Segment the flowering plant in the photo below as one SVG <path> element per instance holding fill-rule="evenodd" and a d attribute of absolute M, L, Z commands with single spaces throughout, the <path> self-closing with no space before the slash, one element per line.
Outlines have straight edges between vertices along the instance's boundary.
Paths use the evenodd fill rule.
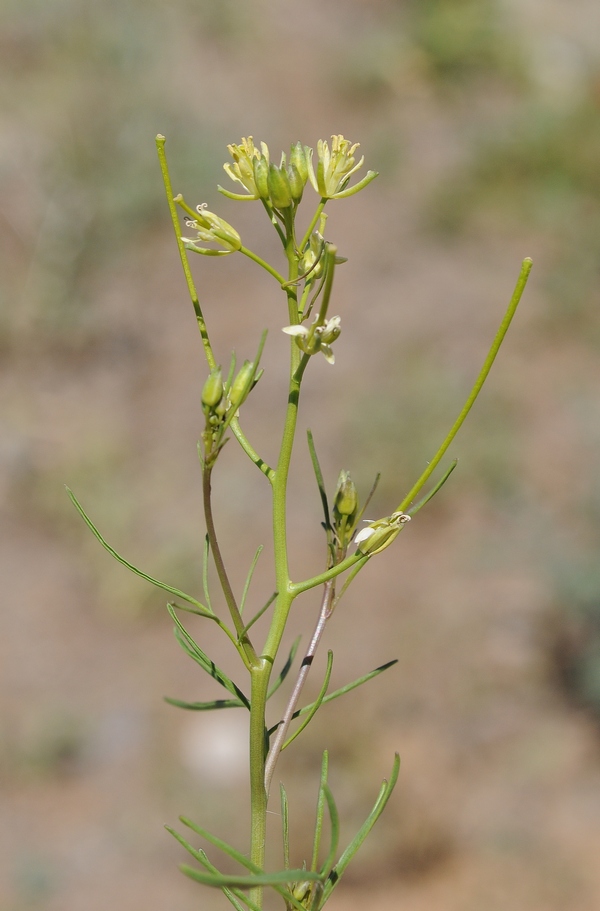
<path fill-rule="evenodd" d="M 148 575 L 130 564 L 111 548 L 71 493 L 74 504 L 93 533 L 119 562 L 174 597 L 167 605 L 179 643 L 188 656 L 227 691 L 227 698 L 196 703 L 168 700 L 191 711 L 237 708 L 249 712 L 250 852 L 238 850 L 183 816 L 180 821 L 197 836 L 238 863 L 239 873 L 224 873 L 203 849 L 174 829 L 166 827 L 198 864 L 181 868 L 193 880 L 220 890 L 237 911 L 262 911 L 267 888 L 291 911 L 320 911 L 382 812 L 396 784 L 400 762 L 396 753 L 389 779 L 383 783 L 370 815 L 347 847 L 338 852 L 339 819 L 336 804 L 328 782 L 328 754 L 324 751 L 317 796 L 315 828 L 309 864 L 294 869 L 290 863 L 287 795 L 282 784 L 280 790 L 283 850 L 283 868 L 274 872 L 265 870 L 266 822 L 274 771 L 281 753 L 299 736 L 320 708 L 391 668 L 394 660 L 329 693 L 333 654 L 329 652 L 324 680 L 316 700 L 301 706 L 301 695 L 327 622 L 353 580 L 379 552 L 390 546 L 409 522 L 441 488 L 457 464 L 452 461 L 426 494 L 419 496 L 444 456 L 481 389 L 513 317 L 529 275 L 531 260 L 524 260 L 512 299 L 471 393 L 448 434 L 426 468 L 390 515 L 373 521 L 362 519 L 375 487 L 362 502 L 348 470 L 341 470 L 333 498 L 328 497 L 312 436 L 308 435 L 310 453 L 323 508 L 326 557 L 321 570 L 305 580 L 293 580 L 289 571 L 287 525 L 287 488 L 303 379 L 312 357 L 320 351 L 331 365 L 334 361 L 333 345 L 341 333 L 341 317 L 328 315 L 336 267 L 344 260 L 326 237 L 325 207 L 328 201 L 351 197 L 378 176 L 372 170 L 351 187 L 349 182 L 364 162 L 355 160 L 356 145 L 336 134 L 330 144 L 319 140 L 315 162 L 313 150 L 297 141 L 275 166 L 265 143 L 255 146 L 251 136 L 228 147 L 233 163 L 224 164 L 225 173 L 246 192 L 219 191 L 231 199 L 260 201 L 281 242 L 286 274 L 247 247 L 236 229 L 204 206 L 190 207 L 180 195 L 173 195 L 165 154 L 165 137 L 157 136 L 157 149 L 182 265 L 196 316 L 209 372 L 200 395 L 204 422 L 199 445 L 206 528 L 202 601 Z M 256 355 L 237 369 L 234 355 L 226 374 L 218 363 L 187 259 L 190 252 L 213 256 L 242 253 L 269 273 L 287 300 L 287 323 L 281 330 L 291 337 L 288 396 L 277 463 L 270 466 L 254 447 L 241 424 L 242 406 L 261 378 L 260 360 L 265 340 L 263 333 Z M 274 595 L 250 614 L 246 609 L 251 581 L 260 550 L 251 564 L 241 596 L 234 592 L 218 538 L 213 511 L 211 479 L 230 431 L 271 489 L 274 560 Z M 286 681 L 294 662 L 296 647 L 281 661 L 280 648 L 291 609 L 297 598 L 316 587 L 322 590 L 320 610 L 281 717 L 268 718 L 267 701 Z M 182 610 L 218 625 L 239 656 L 245 681 L 235 683 L 204 651 L 180 619 Z M 308 183 L 318 193 L 314 211 L 303 234 L 298 233 L 297 212 Z M 228 617 L 214 609 L 208 582 L 208 559 L 214 562 Z M 253 624 L 270 611 L 267 636 L 259 642 Z M 328 828 L 328 845 L 322 846 L 324 829 Z"/>

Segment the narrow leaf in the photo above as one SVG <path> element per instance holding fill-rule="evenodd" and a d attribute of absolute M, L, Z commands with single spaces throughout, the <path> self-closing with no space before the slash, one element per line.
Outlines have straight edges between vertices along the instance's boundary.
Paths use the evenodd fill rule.
<path fill-rule="evenodd" d="M 212 612 L 212 606 L 209 592 L 208 575 L 209 536 L 206 533 L 205 538 L 203 552 L 202 580 L 204 597 L 208 607 Z"/>
<path fill-rule="evenodd" d="M 283 847 L 284 869 L 289 869 L 290 863 L 289 840 L 289 806 L 286 792 L 283 783 L 280 783 L 280 795 L 281 809 L 282 827 Z"/>
<path fill-rule="evenodd" d="M 313 853 L 312 857 L 311 870 L 315 871 L 317 869 L 324 814 L 325 796 L 324 789 L 327 783 L 328 769 L 328 751 L 324 750 L 322 759 L 320 783 L 318 796 L 314 837 L 313 842 Z"/>
<path fill-rule="evenodd" d="M 321 874 L 309 872 L 301 869 L 280 871 L 276 873 L 268 873 L 241 875 L 211 874 L 199 871 L 186 865 L 181 865 L 180 868 L 183 873 L 193 879 L 204 884 L 221 889 L 225 886 L 234 886 L 242 888 L 249 888 L 265 886 L 280 886 L 300 880 L 311 881 L 323 881 Z"/>
<path fill-rule="evenodd" d="M 397 781 L 400 767 L 400 757 L 396 753 L 392 772 L 389 781 L 384 780 L 375 804 L 369 816 L 353 840 L 344 852 L 329 874 L 324 886 L 322 905 L 326 902 L 350 862 L 368 835 L 383 811 L 393 791 Z"/>
<path fill-rule="evenodd" d="M 329 539 L 332 529 L 330 518 L 328 500 L 321 469 L 315 447 L 312 432 L 308 428 L 307 437 L 311 460 L 321 499 L 325 521 L 325 528 Z"/>
<path fill-rule="evenodd" d="M 301 638 L 299 635 L 292 645 L 289 655 L 282 669 L 277 678 L 274 682 L 268 693 L 267 698 L 269 700 L 282 684 L 287 676 L 292 666 Z M 273 731 L 269 731 L 270 734 Z"/>
<path fill-rule="evenodd" d="M 244 586 L 240 603 L 240 614 L 243 612 L 248 592 L 256 566 L 261 553 L 264 547 L 263 545 L 259 545 L 253 559 Z"/>
<path fill-rule="evenodd" d="M 163 697 L 164 701 L 169 704 L 183 709 L 195 711 L 206 711 L 229 708 L 240 707 L 245 707 L 241 700 L 233 699 L 221 699 L 205 702 L 195 702 L 191 703 L 169 697 Z"/>
<path fill-rule="evenodd" d="M 166 825 L 166 829 L 190 854 L 210 872 L 219 874 L 218 870 L 209 860 L 206 854 L 203 850 L 196 850 L 192 845 L 170 826 Z M 256 905 L 248 900 L 244 894 L 239 890 L 232 891 L 226 887 L 223 887 L 223 892 L 236 909 L 236 911 L 244 911 L 244 909 L 234 896 L 235 895 L 243 900 L 250 909 L 260 911 Z"/>
<path fill-rule="evenodd" d="M 323 789 L 329 812 L 331 832 L 330 849 L 326 859 L 322 866 L 320 871 L 322 875 L 327 876 L 332 868 L 337 851 L 339 839 L 339 816 L 335 802 L 331 790 L 326 783 Z"/>
<path fill-rule="evenodd" d="M 271 875 L 266 874 L 246 857 L 230 845 L 194 823 L 185 817 L 180 817 L 182 823 L 190 828 L 243 866 L 256 877 L 270 877 L 269 882 L 254 880 L 248 883 L 246 887 L 266 885 L 271 885 L 287 902 L 300 911 L 306 911 L 303 907 L 285 887 L 285 882 L 294 882 L 301 879 L 317 878 L 318 874 L 305 875 L 305 871 L 296 870 L 286 871 Z M 240 881 L 235 883 L 224 883 L 224 885 L 236 885 L 244 887 Z M 217 887 L 218 883 L 212 882 L 207 884 Z M 188 876 L 187 870 L 183 870 Z M 322 882 L 324 877 L 320 877 Z"/>
<path fill-rule="evenodd" d="M 443 486 L 457 465 L 459 459 L 455 459 L 451 464 L 438 483 L 412 507 L 406 511 L 408 515 L 412 516 L 427 504 L 439 491 Z"/>
<path fill-rule="evenodd" d="M 250 704 L 247 698 L 235 683 L 204 653 L 179 620 L 172 605 L 166 605 L 169 613 L 176 625 L 175 634 L 178 641 L 186 653 L 202 667 L 205 671 L 238 699 L 250 710 Z"/>
<path fill-rule="evenodd" d="M 368 673 L 362 677 L 327 695 L 322 699 L 321 706 L 351 691 L 366 682 L 372 679 L 391 667 L 398 663 L 398 659 L 394 659 Z M 315 703 L 311 703 L 295 711 L 292 717 L 294 719 L 307 713 L 314 707 Z M 280 721 L 269 730 L 269 736 L 275 732 L 281 723 Z"/>
<path fill-rule="evenodd" d="M 294 741 L 310 722 L 323 702 L 330 680 L 333 662 L 333 651 L 328 650 L 327 665 L 325 677 L 322 687 L 317 698 L 306 713 L 306 717 L 296 730 L 283 744 L 281 748 L 282 751 Z"/>
<path fill-rule="evenodd" d="M 105 549 L 109 553 L 120 563 L 126 567 L 132 572 L 142 578 L 159 588 L 181 598 L 189 603 L 194 605 L 203 615 L 208 617 L 212 616 L 212 612 L 194 598 L 179 590 L 150 576 L 139 569 L 129 562 L 114 550 L 107 542 L 85 512 L 83 508 L 71 490 L 66 486 L 67 492 L 73 504 L 89 528 Z"/>
<path fill-rule="evenodd" d="M 243 629 L 239 637 L 240 641 L 247 632 L 254 624 L 266 611 L 274 601 L 278 594 L 278 592 L 274 592 L 264 605 Z"/>

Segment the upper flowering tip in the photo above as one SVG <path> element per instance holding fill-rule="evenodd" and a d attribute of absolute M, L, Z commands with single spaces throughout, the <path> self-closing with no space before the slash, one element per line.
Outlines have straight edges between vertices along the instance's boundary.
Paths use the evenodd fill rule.
<path fill-rule="evenodd" d="M 364 155 L 356 162 L 355 153 L 360 143 L 351 144 L 341 134 L 331 136 L 331 150 L 327 141 L 319 140 L 317 144 L 317 156 L 316 171 L 310 156 L 307 160 L 309 178 L 314 188 L 322 197 L 327 199 L 340 198 L 352 195 L 368 184 L 378 174 L 373 171 L 368 171 L 366 176 L 353 187 L 348 187 L 351 176 L 359 170 L 364 161 Z"/>

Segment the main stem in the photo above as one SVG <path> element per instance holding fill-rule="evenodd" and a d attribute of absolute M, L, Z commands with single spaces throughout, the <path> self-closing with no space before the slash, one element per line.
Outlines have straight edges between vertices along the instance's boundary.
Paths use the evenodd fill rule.
<path fill-rule="evenodd" d="M 295 596 L 291 589 L 287 545 L 287 483 L 297 421 L 299 394 L 303 371 L 303 359 L 300 351 L 292 338 L 291 344 L 290 379 L 287 408 L 279 457 L 272 479 L 274 554 L 277 597 L 272 621 L 263 652 L 256 667 L 251 669 L 250 759 L 251 813 L 251 862 L 264 869 L 268 794 L 265 784 L 265 764 L 268 748 L 266 729 L 266 705 L 268 686 L 273 664 L 281 642 L 290 608 Z M 291 212 L 286 227 L 285 251 L 288 262 L 288 281 L 292 283 L 298 279 L 298 262 L 295 247 Z M 299 323 L 296 287 L 291 283 L 286 289 L 290 324 Z M 250 898 L 258 908 L 262 908 L 262 888 L 254 887 L 250 892 Z"/>

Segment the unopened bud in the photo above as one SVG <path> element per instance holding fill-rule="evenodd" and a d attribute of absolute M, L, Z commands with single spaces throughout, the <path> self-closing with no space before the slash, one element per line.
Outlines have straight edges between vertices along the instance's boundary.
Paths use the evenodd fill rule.
<path fill-rule="evenodd" d="M 255 369 L 253 362 L 246 360 L 233 382 L 229 391 L 229 397 L 232 407 L 237 408 L 242 404 L 248 394 Z"/>
<path fill-rule="evenodd" d="M 300 141 L 290 147 L 289 163 L 291 167 L 296 167 L 304 186 L 308 178 L 308 159 L 309 155 L 312 155 L 312 150 L 305 146 L 304 147 Z"/>
<path fill-rule="evenodd" d="M 297 168 L 291 163 L 287 170 L 287 174 L 292 198 L 294 202 L 299 202 L 302 198 L 305 182 L 302 178 Z"/>
<path fill-rule="evenodd" d="M 334 503 L 334 512 L 336 519 L 344 516 L 348 517 L 348 521 L 351 523 L 355 516 L 358 508 L 358 497 L 355 485 L 347 471 L 342 470 L 339 475 Z"/>
<path fill-rule="evenodd" d="M 276 209 L 283 209 L 289 207 L 292 202 L 292 198 L 290 186 L 288 178 L 284 168 L 279 168 L 272 163 L 269 165 L 268 180 L 268 189 L 272 204 Z"/>
<path fill-rule="evenodd" d="M 223 394 L 223 384 L 220 366 L 213 369 L 205 382 L 202 392 L 202 402 L 203 408 L 206 412 L 215 410 L 222 400 Z"/>
<path fill-rule="evenodd" d="M 266 157 L 254 158 L 254 179 L 257 190 L 261 198 L 267 200 L 269 199 L 268 175 L 269 173 L 269 161 Z"/>

